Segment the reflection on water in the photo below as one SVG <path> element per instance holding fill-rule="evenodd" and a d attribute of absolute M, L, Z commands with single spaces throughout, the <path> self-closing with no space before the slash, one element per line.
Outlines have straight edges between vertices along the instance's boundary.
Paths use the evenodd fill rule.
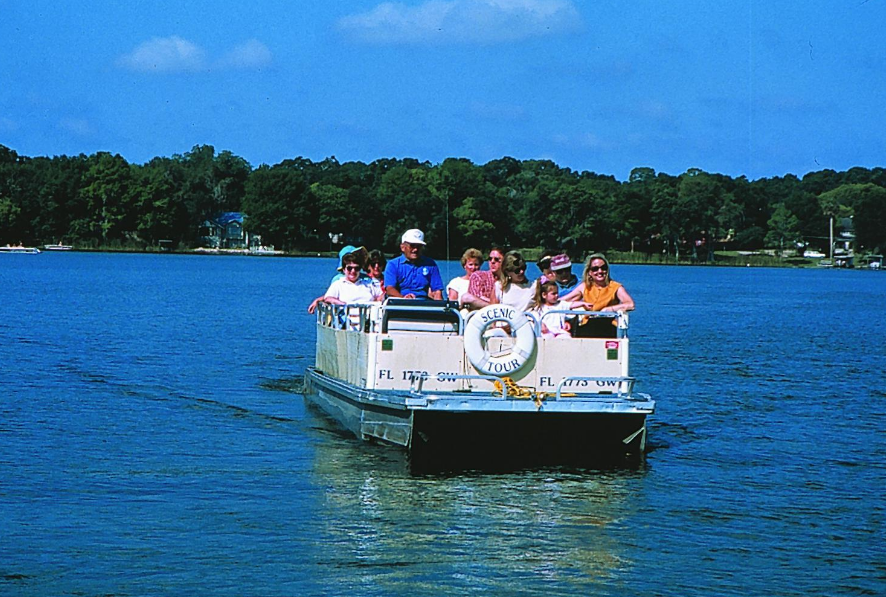
<path fill-rule="evenodd" d="M 415 473 L 402 449 L 360 442 L 344 435 L 335 441 L 317 444 L 312 472 L 318 483 L 326 483 L 320 514 L 324 522 L 316 546 L 334 567 L 350 568 L 355 586 L 363 592 L 372 587 L 380 594 L 399 594 L 414 591 L 453 595 L 470 590 L 504 595 L 518 587 L 534 592 L 574 589 L 585 592 L 612 579 L 631 562 L 611 531 L 630 515 L 632 496 L 644 477 L 644 467 L 607 471 L 554 468 L 505 472 L 478 470 L 438 473 Z"/>

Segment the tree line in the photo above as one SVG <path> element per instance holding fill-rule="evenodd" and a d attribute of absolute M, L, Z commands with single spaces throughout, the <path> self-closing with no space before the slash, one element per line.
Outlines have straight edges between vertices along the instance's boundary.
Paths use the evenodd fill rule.
<path fill-rule="evenodd" d="M 468 246 L 562 247 L 579 254 L 594 250 L 615 250 L 676 255 L 716 249 L 813 248 L 827 251 L 829 218 L 852 218 L 858 249 L 874 252 L 886 249 L 886 169 L 856 167 L 843 172 L 829 170 L 753 180 L 691 169 L 677 176 L 639 166 L 622 182 L 611 176 L 561 167 L 549 160 L 522 160 L 506 157 L 480 165 L 466 159 L 450 158 L 438 164 L 408 158 L 339 163 L 333 156 L 318 162 L 299 157 L 253 168 L 244 158 L 200 144 L 182 155 L 157 157 L 144 164 L 131 164 L 119 155 L 103 152 L 78 156 L 26 157 L 0 144 L 0 243 L 42 244 L 61 241 L 81 247 L 150 248 L 167 239 L 180 248 L 199 247 L 201 223 L 225 211 L 246 213 L 245 228 L 268 244 L 287 251 L 329 251 L 332 238 L 395 251 L 403 230 L 415 227 L 425 230 L 432 254 L 439 256 L 447 243 L 455 255 Z"/>

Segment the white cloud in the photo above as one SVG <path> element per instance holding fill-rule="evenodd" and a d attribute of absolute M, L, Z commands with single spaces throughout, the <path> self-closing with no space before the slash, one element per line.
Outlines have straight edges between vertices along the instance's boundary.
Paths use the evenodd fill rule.
<path fill-rule="evenodd" d="M 206 54 L 203 49 L 191 42 L 177 36 L 172 36 L 165 38 L 154 38 L 137 46 L 132 52 L 121 57 L 118 62 L 122 66 L 131 70 L 142 72 L 184 72 L 197 71 L 206 67 Z"/>
<path fill-rule="evenodd" d="M 211 67 L 217 69 L 256 69 L 270 64 L 273 56 L 267 46 L 253 38 L 233 47 L 216 60 L 210 58 L 205 50 L 192 42 L 177 36 L 171 36 L 166 38 L 154 38 L 137 46 L 134 50 L 118 59 L 118 66 L 134 71 L 164 73 L 208 71 Z"/>
<path fill-rule="evenodd" d="M 64 130 L 78 137 L 90 137 L 95 131 L 89 121 L 83 118 L 64 118 L 59 121 L 59 127 Z"/>
<path fill-rule="evenodd" d="M 339 20 L 338 28 L 357 41 L 382 44 L 391 43 L 496 43 L 509 42 L 547 35 L 576 32 L 582 29 L 581 15 L 570 0 L 427 0 L 416 7 L 397 2 L 383 2 L 368 12 L 348 16 Z"/>
<path fill-rule="evenodd" d="M 272 59 L 272 55 L 269 49 L 262 43 L 255 39 L 251 39 L 236 46 L 226 53 L 219 62 L 219 66 L 223 67 L 241 69 L 256 69 L 270 64 Z"/>
<path fill-rule="evenodd" d="M 0 132 L 14 132 L 20 129 L 19 123 L 11 119 L 4 117 L 0 117 Z"/>

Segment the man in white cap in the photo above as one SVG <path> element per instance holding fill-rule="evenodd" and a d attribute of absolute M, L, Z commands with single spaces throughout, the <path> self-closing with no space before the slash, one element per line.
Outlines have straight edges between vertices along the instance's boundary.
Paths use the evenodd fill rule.
<path fill-rule="evenodd" d="M 429 298 L 437 300 L 441 299 L 444 286 L 438 266 L 434 260 L 421 255 L 422 251 L 426 245 L 423 232 L 417 229 L 409 229 L 402 236 L 400 247 L 402 255 L 388 262 L 384 275 L 385 292 L 388 297 L 399 298 Z"/>

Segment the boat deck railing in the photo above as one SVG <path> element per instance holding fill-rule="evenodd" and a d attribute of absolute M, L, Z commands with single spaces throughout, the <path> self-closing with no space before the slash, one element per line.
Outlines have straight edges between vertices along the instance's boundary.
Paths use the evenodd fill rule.
<path fill-rule="evenodd" d="M 317 320 L 321 325 L 335 329 L 368 333 L 375 332 L 385 333 L 394 332 L 433 332 L 463 335 L 465 320 L 456 303 L 448 301 L 420 301 L 405 299 L 390 299 L 382 303 L 335 305 L 320 302 L 317 311 Z"/>
<path fill-rule="evenodd" d="M 460 310 L 457 302 L 449 301 L 402 299 L 392 299 L 385 300 L 380 311 L 381 317 L 381 333 L 388 333 L 392 331 L 405 332 L 434 332 L 464 335 L 465 319 Z"/>
<path fill-rule="evenodd" d="M 565 315 L 570 318 L 605 319 L 612 319 L 616 320 L 616 338 L 622 338 L 627 337 L 627 332 L 629 325 L 629 317 L 628 312 L 624 311 L 609 312 L 578 310 L 567 310 L 551 310 L 538 317 L 535 313 L 527 312 L 527 315 L 532 317 L 535 323 L 535 334 L 538 338 L 542 336 L 542 323 L 547 317 L 557 315 Z"/>
<path fill-rule="evenodd" d="M 373 332 L 378 331 L 378 313 L 381 303 L 336 305 L 320 302 L 317 307 L 317 321 L 323 326 L 338 330 L 345 330 L 365 332 Z"/>
<path fill-rule="evenodd" d="M 466 313 L 458 308 L 457 303 L 450 301 L 425 301 L 405 299 L 390 299 L 382 303 L 335 305 L 320 302 L 317 311 L 317 321 L 322 325 L 334 329 L 368 333 L 417 332 L 445 333 L 463 335 L 466 323 L 475 312 Z M 542 323 L 548 316 L 563 315 L 572 318 L 616 320 L 616 338 L 627 338 L 629 319 L 628 312 L 601 312 L 563 309 L 550 311 L 539 317 L 532 313 L 525 313 L 531 318 L 536 337 L 542 337 Z"/>

